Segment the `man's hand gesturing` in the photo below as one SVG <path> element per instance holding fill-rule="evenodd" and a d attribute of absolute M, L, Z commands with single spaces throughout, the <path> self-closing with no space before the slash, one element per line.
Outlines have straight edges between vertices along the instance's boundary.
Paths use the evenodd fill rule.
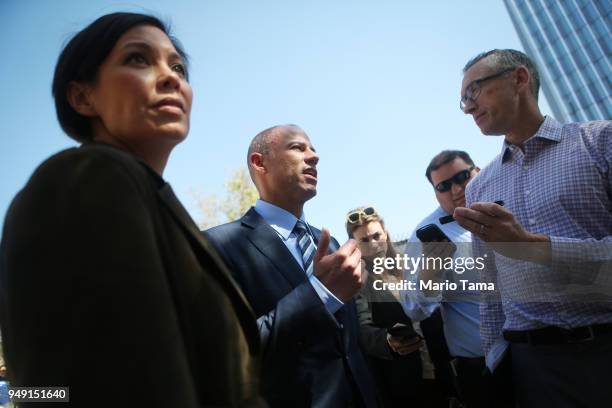
<path fill-rule="evenodd" d="M 313 260 L 314 266 L 314 274 L 325 286 L 329 290 L 337 297 L 344 302 L 349 300 L 362 288 L 361 259 L 361 253 L 356 242 L 351 238 L 335 252 L 331 254 L 327 254 L 330 238 L 329 230 L 324 228 L 319 239 L 318 247 Z"/>

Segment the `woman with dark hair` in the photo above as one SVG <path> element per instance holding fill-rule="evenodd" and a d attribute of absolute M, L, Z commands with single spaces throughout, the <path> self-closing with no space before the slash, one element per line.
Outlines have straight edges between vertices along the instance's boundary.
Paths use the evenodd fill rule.
<path fill-rule="evenodd" d="M 382 264 L 374 263 L 377 258 L 395 258 L 397 253 L 392 243 L 391 238 L 384 225 L 384 221 L 373 207 L 360 207 L 348 212 L 346 219 L 346 228 L 349 238 L 355 239 L 359 245 L 367 274 L 367 281 L 356 299 L 356 305 L 361 326 L 361 342 L 382 397 L 385 407 L 422 406 L 425 396 L 420 395 L 422 380 L 422 365 L 419 350 L 423 345 L 422 340 L 412 327 L 412 322 L 404 312 L 399 300 L 399 293 L 382 284 L 397 283 L 402 280 L 403 272 L 400 268 L 384 268 Z"/>
<path fill-rule="evenodd" d="M 259 337 L 252 311 L 218 256 L 201 234 L 162 176 L 172 149 L 188 135 L 192 96 L 185 53 L 160 20 L 142 14 L 116 13 L 102 16 L 71 39 L 59 57 L 53 82 L 53 92 L 59 123 L 68 135 L 82 143 L 80 147 L 62 151 L 45 161 L 16 196 L 7 213 L 0 252 L 0 319 L 10 386 L 67 386 L 72 406 L 141 406 L 146 407 L 265 406 L 258 393 L 256 356 L 259 352 Z"/>

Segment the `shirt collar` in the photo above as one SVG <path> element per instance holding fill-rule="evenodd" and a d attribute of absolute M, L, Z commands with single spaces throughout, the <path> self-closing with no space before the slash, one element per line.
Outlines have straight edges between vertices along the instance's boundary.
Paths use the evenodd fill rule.
<path fill-rule="evenodd" d="M 562 125 L 557 121 L 553 118 L 549 116 L 545 116 L 545 118 L 543 122 L 536 133 L 524 142 L 526 143 L 533 139 L 543 139 L 552 141 L 557 142 L 561 141 L 562 135 Z M 500 157 L 502 162 L 506 161 L 511 155 L 512 145 L 505 140 L 504 140 Z"/>
<path fill-rule="evenodd" d="M 258 198 L 255 204 L 255 210 L 285 241 L 288 239 L 294 228 L 298 220 L 293 214 L 275 205 Z M 302 213 L 299 219 L 306 223 L 304 213 Z"/>

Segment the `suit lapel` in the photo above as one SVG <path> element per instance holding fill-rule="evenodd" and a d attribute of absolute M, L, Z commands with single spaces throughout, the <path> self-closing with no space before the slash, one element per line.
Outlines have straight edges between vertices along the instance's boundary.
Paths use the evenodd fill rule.
<path fill-rule="evenodd" d="M 296 287 L 307 280 L 306 274 L 273 228 L 252 208 L 241 219 L 242 225 L 250 229 L 247 233 L 247 237 L 256 248 L 273 263 L 277 270 L 285 277 L 292 287 Z M 347 312 L 347 304 L 346 304 L 334 314 L 335 319 L 334 322 L 340 328 L 339 322 L 345 324 Z M 346 332 L 339 334 L 338 339 L 344 346 L 344 349 L 348 349 L 348 345 L 349 338 Z M 320 237 L 321 231 L 311 226 L 310 226 L 315 243 L 318 244 Z M 335 239 L 331 239 L 329 244 L 328 253 L 331 253 L 337 250 L 339 246 Z"/>
<path fill-rule="evenodd" d="M 218 280 L 226 289 L 238 316 L 241 322 L 252 351 L 256 351 L 259 347 L 259 332 L 255 323 L 255 316 L 248 302 L 230 274 L 217 252 L 203 236 L 197 228 L 196 225 L 183 206 L 179 202 L 169 184 L 164 184 L 158 190 L 158 195 L 178 223 L 188 236 L 194 247 L 194 251 L 199 251 L 204 253 L 214 261 L 218 267 L 216 268 L 209 268 L 209 272 L 214 273 Z"/>
<path fill-rule="evenodd" d="M 296 287 L 307 280 L 307 276 L 277 233 L 252 207 L 243 217 L 241 220 L 242 225 L 250 229 L 247 233 L 247 239 L 265 256 L 273 263 L 276 268 L 284 277 L 289 282 L 292 287 Z"/>

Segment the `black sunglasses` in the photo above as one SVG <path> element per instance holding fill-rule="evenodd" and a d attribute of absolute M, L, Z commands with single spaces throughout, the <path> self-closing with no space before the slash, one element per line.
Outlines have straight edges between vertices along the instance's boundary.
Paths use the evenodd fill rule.
<path fill-rule="evenodd" d="M 370 206 L 362 209 L 355 210 L 348 213 L 346 218 L 349 223 L 353 224 L 359 222 L 360 218 L 363 216 L 372 216 L 376 214 L 376 210 L 372 207 Z"/>
<path fill-rule="evenodd" d="M 467 180 L 471 177 L 471 171 L 476 167 L 472 166 L 470 168 L 460 171 L 450 178 L 439 183 L 434 187 L 437 191 L 442 193 L 451 190 L 452 184 L 456 184 L 461 185 Z"/>

